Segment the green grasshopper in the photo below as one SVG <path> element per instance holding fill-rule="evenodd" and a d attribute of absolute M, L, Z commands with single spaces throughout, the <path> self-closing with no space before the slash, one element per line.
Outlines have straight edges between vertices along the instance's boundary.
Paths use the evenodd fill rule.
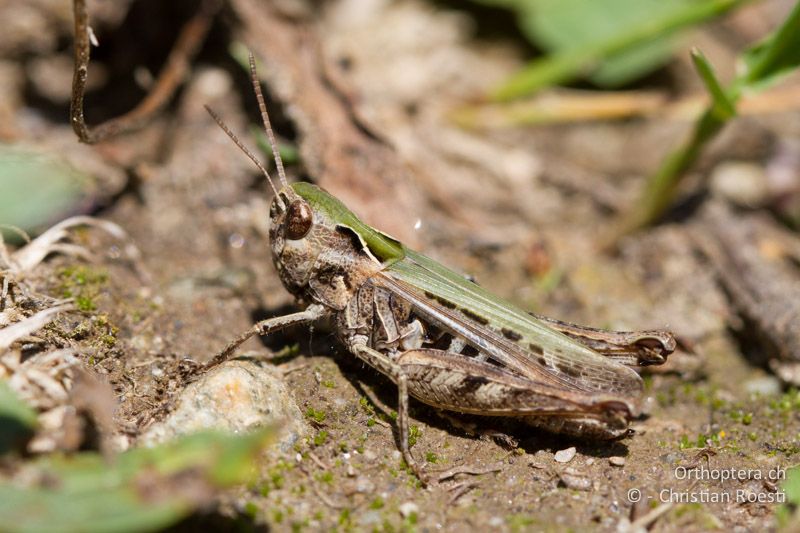
<path fill-rule="evenodd" d="M 206 366 L 211 367 L 223 361 L 252 335 L 265 335 L 292 325 L 332 318 L 337 336 L 351 353 L 391 379 L 398 387 L 398 413 L 399 445 L 406 463 L 424 480 L 423 474 L 409 449 L 408 395 L 437 408 L 480 415 L 516 417 L 536 427 L 575 436 L 609 439 L 627 434 L 629 421 L 638 414 L 637 402 L 642 392 L 643 381 L 631 367 L 663 363 L 676 346 L 673 336 L 666 331 L 613 332 L 570 324 L 529 313 L 364 223 L 334 196 L 314 185 L 303 182 L 288 184 L 264 102 L 251 53 L 251 77 L 282 187 L 278 190 L 264 167 L 209 108 L 210 115 L 265 175 L 274 193 L 270 211 L 270 244 L 273 260 L 283 284 L 305 310 L 292 314 L 262 321 L 234 340 Z"/>

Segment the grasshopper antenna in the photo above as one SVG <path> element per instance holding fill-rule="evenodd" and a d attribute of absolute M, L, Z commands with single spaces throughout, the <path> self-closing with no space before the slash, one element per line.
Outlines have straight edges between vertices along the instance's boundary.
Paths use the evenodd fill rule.
<path fill-rule="evenodd" d="M 272 179 L 267 170 L 258 159 L 238 138 L 214 111 L 208 106 L 208 105 L 204 105 L 205 108 L 218 125 L 239 148 L 243 152 L 247 155 L 252 162 L 258 167 L 266 178 L 281 208 L 285 208 Z"/>
<path fill-rule="evenodd" d="M 263 124 L 268 137 L 275 162 L 279 178 L 283 187 L 288 186 L 282 161 L 273 132 L 258 78 L 255 59 L 252 51 L 249 51 L 249 63 L 252 83 L 257 100 Z"/>

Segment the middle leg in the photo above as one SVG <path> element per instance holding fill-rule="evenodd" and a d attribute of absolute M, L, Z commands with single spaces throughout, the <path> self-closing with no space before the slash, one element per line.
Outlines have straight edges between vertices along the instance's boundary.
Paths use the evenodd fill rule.
<path fill-rule="evenodd" d="M 392 380 L 398 388 L 398 411 L 397 418 L 401 452 L 406 463 L 423 483 L 427 485 L 427 477 L 411 453 L 409 445 L 408 390 L 408 377 L 401 367 L 386 355 L 363 344 L 354 344 L 350 348 L 356 356 Z"/>

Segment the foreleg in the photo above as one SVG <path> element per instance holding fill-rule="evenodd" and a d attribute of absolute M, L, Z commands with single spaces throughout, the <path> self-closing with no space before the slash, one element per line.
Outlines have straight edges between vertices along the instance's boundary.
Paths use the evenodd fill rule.
<path fill-rule="evenodd" d="M 252 337 L 256 335 L 266 335 L 286 328 L 297 324 L 308 323 L 315 321 L 325 316 L 328 312 L 322 305 L 312 304 L 303 311 L 287 315 L 267 319 L 259 322 L 233 340 L 220 352 L 212 358 L 209 362 L 205 364 L 203 370 L 206 371 L 220 364 L 228 359 L 236 350 L 239 346 Z"/>

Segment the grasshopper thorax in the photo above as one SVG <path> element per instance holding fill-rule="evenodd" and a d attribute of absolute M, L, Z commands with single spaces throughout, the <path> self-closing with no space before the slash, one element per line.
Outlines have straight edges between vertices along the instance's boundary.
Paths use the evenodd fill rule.
<path fill-rule="evenodd" d="M 368 246 L 355 230 L 337 218 L 337 214 L 325 200 L 332 197 L 317 187 L 306 183 L 300 183 L 282 188 L 271 204 L 269 237 L 273 261 L 285 288 L 303 303 L 319 303 L 333 310 L 343 309 L 366 279 L 381 269 L 383 265 L 370 251 Z"/>

